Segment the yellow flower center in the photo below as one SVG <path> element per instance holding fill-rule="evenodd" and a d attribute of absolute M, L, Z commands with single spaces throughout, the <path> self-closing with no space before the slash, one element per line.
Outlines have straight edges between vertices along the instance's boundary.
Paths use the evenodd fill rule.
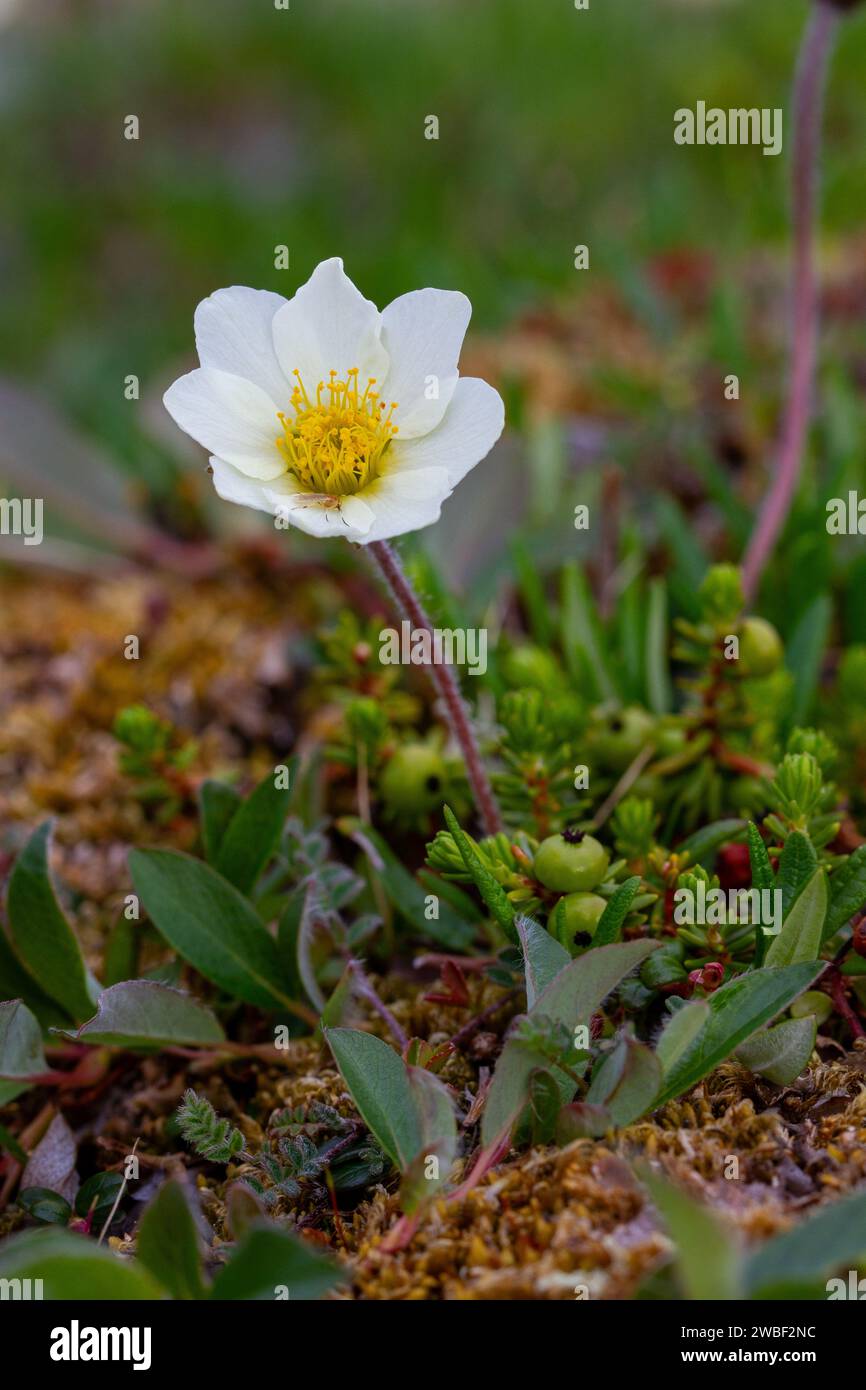
<path fill-rule="evenodd" d="M 371 378 L 362 394 L 359 389 L 357 367 L 348 372 L 346 381 L 338 381 L 336 371 L 331 371 L 329 381 L 319 383 L 312 400 L 297 370 L 293 373 L 297 380 L 291 399 L 292 415 L 277 413 L 284 433 L 275 441 L 289 469 L 306 492 L 333 496 L 345 496 L 357 493 L 377 477 L 382 459 L 398 429 L 391 421 L 397 403 L 391 403 L 389 410 L 375 389 L 376 380 Z"/>

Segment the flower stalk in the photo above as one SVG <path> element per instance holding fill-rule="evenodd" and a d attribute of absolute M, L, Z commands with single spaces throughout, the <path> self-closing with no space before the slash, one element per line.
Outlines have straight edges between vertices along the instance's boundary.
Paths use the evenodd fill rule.
<path fill-rule="evenodd" d="M 468 777 L 485 834 L 497 834 L 502 828 L 501 813 L 483 764 L 475 735 L 455 676 L 447 665 L 431 664 L 429 669 L 430 677 L 443 703 L 449 726 L 463 753 Z M 433 632 L 433 627 L 393 548 L 385 540 L 369 543 L 366 549 L 376 563 L 398 609 L 411 623 L 414 628 Z"/>
<path fill-rule="evenodd" d="M 743 568 L 743 588 L 748 602 L 756 595 L 763 570 L 783 528 L 796 490 L 812 408 L 818 331 L 818 290 L 814 259 L 814 237 L 819 178 L 820 141 L 825 81 L 841 11 L 827 3 L 813 6 L 800 49 L 793 94 L 792 213 L 794 244 L 792 279 L 792 337 L 787 380 L 785 405 L 775 473 L 748 545 Z"/>

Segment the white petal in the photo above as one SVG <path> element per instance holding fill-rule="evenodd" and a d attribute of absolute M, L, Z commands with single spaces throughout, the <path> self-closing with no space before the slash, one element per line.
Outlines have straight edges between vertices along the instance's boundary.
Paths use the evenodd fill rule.
<path fill-rule="evenodd" d="M 260 387 L 284 410 L 290 398 L 291 388 L 278 364 L 273 341 L 272 324 L 275 314 L 287 301 L 281 294 L 234 285 L 215 292 L 198 305 L 195 315 L 195 337 L 201 366 L 219 370 L 247 379 Z"/>
<path fill-rule="evenodd" d="M 443 502 L 451 492 L 448 474 L 443 468 L 432 468 L 390 472 L 379 479 L 360 495 L 376 515 L 369 530 L 360 540 L 364 544 L 421 529 L 438 520 Z"/>
<path fill-rule="evenodd" d="M 175 381 L 163 398 L 166 408 L 179 426 L 212 453 L 238 468 L 249 476 L 265 480 L 275 478 L 285 471 L 285 464 L 275 444 L 281 429 L 275 404 L 262 388 L 240 377 L 209 368 L 200 368 Z"/>
<path fill-rule="evenodd" d="M 358 541 L 365 537 L 373 520 L 373 511 L 357 496 L 348 496 L 342 499 L 340 508 L 322 506 L 321 502 L 309 500 L 311 495 L 299 489 L 292 490 L 293 501 L 288 500 L 290 485 L 287 480 L 279 479 L 275 485 L 269 485 L 265 490 L 274 511 L 279 511 L 290 525 L 317 538 L 337 538 L 352 541 Z"/>
<path fill-rule="evenodd" d="M 393 421 L 399 426 L 399 439 L 414 438 L 427 433 L 439 424 L 452 397 L 458 378 L 458 358 L 471 314 L 471 303 L 463 293 L 428 288 L 405 294 L 388 305 L 382 313 L 382 341 L 390 356 L 390 370 L 383 389 L 383 398 L 399 403 Z M 425 398 L 434 388 L 438 394 L 434 400 Z"/>
<path fill-rule="evenodd" d="M 273 513 L 273 505 L 266 493 L 264 485 L 240 472 L 230 464 L 216 457 L 211 457 L 210 462 L 215 490 L 222 499 L 239 505 Z"/>
<path fill-rule="evenodd" d="M 342 380 L 350 368 L 358 368 L 360 384 L 365 387 L 370 376 L 382 383 L 388 368 L 388 355 L 380 340 L 381 317 L 375 305 L 364 298 L 344 272 L 341 259 L 336 258 L 320 263 L 308 282 L 274 315 L 273 336 L 276 354 L 285 375 L 293 382 L 295 369 L 300 372 L 307 390 L 313 397 L 319 381 L 327 382 L 332 369 Z"/>
<path fill-rule="evenodd" d="M 488 383 L 476 378 L 460 378 L 442 421 L 435 430 L 421 438 L 401 443 L 399 434 L 391 446 L 394 468 L 411 471 L 436 467 L 446 469 L 451 489 L 479 462 L 487 455 L 501 434 L 504 424 L 504 407 L 501 397 Z"/>

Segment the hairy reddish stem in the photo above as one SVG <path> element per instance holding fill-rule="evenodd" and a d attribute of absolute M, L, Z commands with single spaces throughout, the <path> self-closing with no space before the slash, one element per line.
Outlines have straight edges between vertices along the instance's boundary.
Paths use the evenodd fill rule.
<path fill-rule="evenodd" d="M 471 723 L 454 674 L 447 664 L 431 664 L 429 668 L 430 678 L 443 702 L 450 728 L 463 753 L 467 774 L 485 833 L 491 835 L 502 830 L 502 820 L 498 805 L 484 767 Z M 415 629 L 423 629 L 432 633 L 433 629 L 425 610 L 406 575 L 395 552 L 385 540 L 370 543 L 367 549 L 376 562 L 398 608 Z"/>
<path fill-rule="evenodd" d="M 813 5 L 800 50 L 793 92 L 792 211 L 794 250 L 792 278 L 792 335 L 784 410 L 775 474 L 748 545 L 743 568 L 743 584 L 747 601 L 755 597 L 763 570 L 784 526 L 795 492 L 812 408 L 818 327 L 818 293 L 814 259 L 814 234 L 819 176 L 820 142 L 824 87 L 839 15 L 829 4 Z"/>

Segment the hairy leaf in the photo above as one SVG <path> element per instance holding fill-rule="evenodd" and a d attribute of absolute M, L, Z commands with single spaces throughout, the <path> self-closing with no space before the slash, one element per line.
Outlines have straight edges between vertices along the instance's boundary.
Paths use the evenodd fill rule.
<path fill-rule="evenodd" d="M 685 1004 L 674 1012 L 667 1021 L 656 1045 L 656 1055 L 663 1071 L 666 1075 L 686 1051 L 707 1023 L 710 1016 L 710 1008 L 708 1002 L 698 999 Z"/>
<path fill-rule="evenodd" d="M 778 934 L 773 939 L 765 956 L 765 966 L 776 967 L 816 960 L 820 949 L 827 906 L 827 889 L 826 878 L 823 868 L 817 868 L 797 896 Z"/>
<path fill-rule="evenodd" d="M 708 1208 L 671 1183 L 655 1175 L 648 1169 L 641 1169 L 640 1175 L 661 1215 L 676 1246 L 676 1267 L 684 1296 L 691 1300 L 729 1300 L 741 1298 L 741 1265 L 736 1245 L 733 1238 Z"/>
<path fill-rule="evenodd" d="M 204 1292 L 202 1273 L 202 1244 L 182 1183 L 169 1179 L 162 1186 L 156 1196 L 147 1206 L 138 1229 L 136 1251 L 138 1259 L 175 1300 L 200 1299 Z"/>
<path fill-rule="evenodd" d="M 248 895 L 277 848 L 290 801 L 296 759 L 289 766 L 288 787 L 277 786 L 275 774 L 270 772 L 236 810 L 221 839 L 215 862 L 216 870 L 241 892 Z"/>
<path fill-rule="evenodd" d="M 786 1020 L 767 1030 L 759 1032 L 736 1050 L 735 1058 L 753 1071 L 780 1085 L 792 1083 L 803 1071 L 808 1063 L 815 1045 L 818 1023 L 813 1015 L 803 1017 Z"/>
<path fill-rule="evenodd" d="M 424 1138 L 421 1121 L 405 1063 L 390 1046 L 371 1034 L 348 1028 L 325 1029 L 325 1036 L 362 1119 L 400 1171 L 407 1170 L 422 1148 Z"/>
<path fill-rule="evenodd" d="M 103 991 L 99 997 L 96 1016 L 80 1027 L 76 1033 L 67 1035 L 90 1043 L 118 1047 L 139 1047 L 177 1045 L 215 1045 L 225 1040 L 223 1029 L 211 1011 L 198 1001 L 181 991 L 153 981 L 137 980 L 122 982 Z"/>
<path fill-rule="evenodd" d="M 0 1003 L 0 1077 L 9 1080 L 21 1079 L 46 1073 L 49 1069 L 43 1050 L 41 1029 L 36 1018 L 20 999 Z"/>
<path fill-rule="evenodd" d="M 527 999 L 527 1005 L 530 1010 L 535 1001 L 557 974 L 571 963 L 571 955 L 546 929 L 529 917 L 517 916 L 516 923 L 521 947 L 523 951 Z"/>
<path fill-rule="evenodd" d="M 47 1300 L 78 1302 L 86 1300 L 150 1300 L 164 1297 L 164 1292 L 147 1271 L 136 1262 L 117 1257 L 85 1236 L 54 1228 L 47 1228 L 13 1236 L 0 1247 L 0 1279 L 42 1280 L 42 1296 Z"/>
<path fill-rule="evenodd" d="M 734 978 L 709 997 L 709 1016 L 703 1028 L 667 1070 L 662 1088 L 655 1102 L 656 1108 L 689 1089 L 729 1056 L 743 1042 L 786 1007 L 815 980 L 822 967 L 814 962 L 803 962 L 779 968 L 763 968 Z"/>
<path fill-rule="evenodd" d="M 609 900 L 599 921 L 592 942 L 592 947 L 595 948 L 611 944 L 619 940 L 622 926 L 640 886 L 640 876 L 634 875 L 623 882 Z"/>
<path fill-rule="evenodd" d="M 619 943 L 588 952 L 574 960 L 558 974 L 536 1000 L 530 1015 L 542 1015 L 564 1025 L 570 1033 L 581 1022 L 588 1025 L 593 1014 L 612 990 L 655 949 L 657 943 L 647 940 L 630 943 Z M 510 1037 L 501 1053 L 486 1100 L 482 1120 L 482 1142 L 485 1147 L 505 1134 L 518 1118 L 527 1101 L 530 1075 L 535 1068 L 547 1066 L 546 1058 Z"/>
<path fill-rule="evenodd" d="M 786 840 L 779 861 L 778 877 L 776 885 L 782 892 L 783 916 L 787 915 L 793 903 L 806 884 L 812 877 L 817 866 L 817 854 L 809 838 L 800 831 L 792 831 Z"/>
<path fill-rule="evenodd" d="M 205 856 L 208 862 L 215 866 L 225 833 L 232 819 L 242 803 L 242 798 L 232 785 L 224 782 L 210 779 L 203 782 L 199 792 L 199 800 L 202 840 Z"/>
<path fill-rule="evenodd" d="M 591 1085 L 586 1098 L 589 1104 L 603 1105 L 608 1112 L 614 1125 L 623 1127 L 631 1123 L 651 1107 L 662 1081 L 662 1069 L 655 1053 L 645 1045 L 628 1036 L 620 1038 L 618 1049 L 623 1053 L 621 1063 L 611 1052 L 594 1072 Z"/>
<path fill-rule="evenodd" d="M 866 845 L 860 845 L 833 872 L 830 879 L 830 901 L 824 928 L 823 939 L 828 940 L 848 922 L 866 903 Z"/>
<path fill-rule="evenodd" d="M 78 942 L 57 902 L 48 868 L 48 849 L 51 831 L 50 823 L 46 822 L 35 831 L 18 857 L 9 883 L 7 904 L 10 936 L 17 956 L 42 990 L 59 1003 L 72 1019 L 80 1022 L 91 1014 L 94 1001 L 88 976 Z"/>
<path fill-rule="evenodd" d="M 266 1009 L 298 1009 L 283 988 L 276 944 L 247 899 L 209 866 L 176 850 L 133 850 L 128 858 L 135 888 L 154 925 L 179 954 L 204 975 L 234 997 Z"/>
<path fill-rule="evenodd" d="M 286 1299 L 293 1302 L 315 1300 L 345 1278 L 337 1263 L 318 1253 L 307 1243 L 269 1224 L 252 1226 L 247 1230 L 224 1269 L 217 1275 L 212 1287 L 211 1298 L 221 1300 L 261 1300 Z"/>
<path fill-rule="evenodd" d="M 775 876 L 765 843 L 757 827 L 752 821 L 747 824 L 747 831 L 752 880 L 752 887 L 762 890 L 772 890 L 777 886 Z"/>
<path fill-rule="evenodd" d="M 774 1237 L 759 1247 L 747 1258 L 745 1276 L 747 1293 L 764 1297 L 783 1294 L 786 1286 L 823 1279 L 834 1270 L 860 1266 L 866 1256 L 866 1190 L 851 1195 L 829 1202 L 788 1230 Z"/>
<path fill-rule="evenodd" d="M 465 866 L 489 911 L 509 940 L 516 941 L 517 935 L 514 923 L 514 909 L 502 887 L 478 855 L 450 808 L 446 805 L 443 809 L 445 821 L 458 847 Z"/>

